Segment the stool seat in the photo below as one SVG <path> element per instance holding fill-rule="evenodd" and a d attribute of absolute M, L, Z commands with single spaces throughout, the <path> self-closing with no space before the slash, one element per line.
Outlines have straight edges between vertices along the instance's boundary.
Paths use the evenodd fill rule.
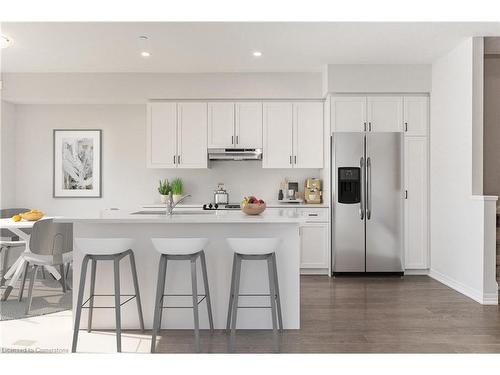
<path fill-rule="evenodd" d="M 130 238 L 75 238 L 75 244 L 79 251 L 84 254 L 89 255 L 109 255 L 118 254 L 133 248 L 134 244 L 134 240 Z"/>
<path fill-rule="evenodd" d="M 236 253 L 244 255 L 258 255 L 269 254 L 275 252 L 280 242 L 280 238 L 227 238 L 227 241 L 232 250 Z"/>
<path fill-rule="evenodd" d="M 151 238 L 152 241 L 155 248 L 160 254 L 173 255 L 188 255 L 197 253 L 204 249 L 208 243 L 208 238 Z"/>

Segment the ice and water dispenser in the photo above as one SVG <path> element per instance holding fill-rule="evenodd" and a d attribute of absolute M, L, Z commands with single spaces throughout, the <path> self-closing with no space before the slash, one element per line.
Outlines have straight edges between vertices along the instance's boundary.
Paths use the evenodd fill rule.
<path fill-rule="evenodd" d="M 361 168 L 357 167 L 338 167 L 338 202 L 340 203 L 351 204 L 360 203 L 361 197 Z"/>

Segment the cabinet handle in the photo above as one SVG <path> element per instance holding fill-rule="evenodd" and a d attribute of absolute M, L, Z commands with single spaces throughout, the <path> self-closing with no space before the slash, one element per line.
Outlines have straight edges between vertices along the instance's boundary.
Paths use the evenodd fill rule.
<path fill-rule="evenodd" d="M 231 143 L 234 144 L 234 136 L 231 136 L 231 140 L 232 138 Z"/>
<path fill-rule="evenodd" d="M 405 132 L 409 131 L 408 130 L 408 123 L 407 122 L 403 123 L 405 124 Z"/>
<path fill-rule="evenodd" d="M 292 156 L 291 154 L 289 158 L 291 159 L 289 159 L 289 163 L 292 164 Z"/>
<path fill-rule="evenodd" d="M 369 130 L 371 133 L 372 129 L 372 125 L 370 121 L 369 123 Z"/>
<path fill-rule="evenodd" d="M 295 154 L 294 159 L 294 164 L 297 164 L 297 157 Z"/>
<path fill-rule="evenodd" d="M 177 158 L 178 164 L 182 163 L 181 162 L 181 157 L 179 154 Z"/>
<path fill-rule="evenodd" d="M 367 124 L 368 123 L 364 122 L 364 130 L 366 133 L 367 129 Z"/>
<path fill-rule="evenodd" d="M 236 139 L 236 144 L 239 144 L 239 137 L 237 134 Z"/>
<path fill-rule="evenodd" d="M 405 190 L 405 199 L 408 199 L 408 192 L 409 191 Z"/>
<path fill-rule="evenodd" d="M 176 155 L 174 155 L 173 158 L 173 163 L 176 164 Z"/>

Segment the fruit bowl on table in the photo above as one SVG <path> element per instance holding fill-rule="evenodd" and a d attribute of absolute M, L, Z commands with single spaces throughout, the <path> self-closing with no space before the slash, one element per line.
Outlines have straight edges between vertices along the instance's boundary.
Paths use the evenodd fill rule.
<path fill-rule="evenodd" d="M 37 221 L 41 219 L 44 215 L 44 213 L 39 211 L 34 212 L 30 212 L 31 211 L 27 212 L 21 213 L 18 215 L 23 219 L 27 221 Z"/>
<path fill-rule="evenodd" d="M 241 207 L 241 209 L 245 214 L 250 215 L 258 215 L 262 213 L 266 208 L 266 204 L 264 203 L 247 203 L 247 204 Z"/>

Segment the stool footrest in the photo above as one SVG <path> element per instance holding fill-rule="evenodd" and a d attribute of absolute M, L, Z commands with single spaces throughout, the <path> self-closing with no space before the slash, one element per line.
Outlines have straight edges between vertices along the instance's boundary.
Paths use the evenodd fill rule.
<path fill-rule="evenodd" d="M 264 308 L 269 309 L 273 307 L 269 306 L 237 306 L 237 308 Z"/>
<path fill-rule="evenodd" d="M 90 300 L 94 297 L 104 296 L 107 297 L 116 296 L 113 294 L 95 294 L 91 296 L 82 304 L 81 308 L 85 308 L 87 309 L 91 307 L 89 306 L 85 306 L 90 303 Z M 137 295 L 135 294 L 120 294 L 120 297 L 124 296 L 125 297 L 131 297 L 120 303 L 120 307 L 137 297 Z M 116 308 L 116 306 L 92 306 L 92 308 L 101 309 L 109 309 Z"/>
<path fill-rule="evenodd" d="M 162 296 L 161 303 L 161 307 L 162 309 L 171 308 L 176 308 L 180 309 L 193 308 L 193 306 L 165 306 L 163 305 L 163 301 L 164 297 L 169 296 L 173 296 L 192 297 L 192 294 L 165 294 Z M 198 294 L 197 297 L 203 297 L 197 302 L 197 306 L 198 305 L 205 299 L 207 295 L 205 294 Z"/>

